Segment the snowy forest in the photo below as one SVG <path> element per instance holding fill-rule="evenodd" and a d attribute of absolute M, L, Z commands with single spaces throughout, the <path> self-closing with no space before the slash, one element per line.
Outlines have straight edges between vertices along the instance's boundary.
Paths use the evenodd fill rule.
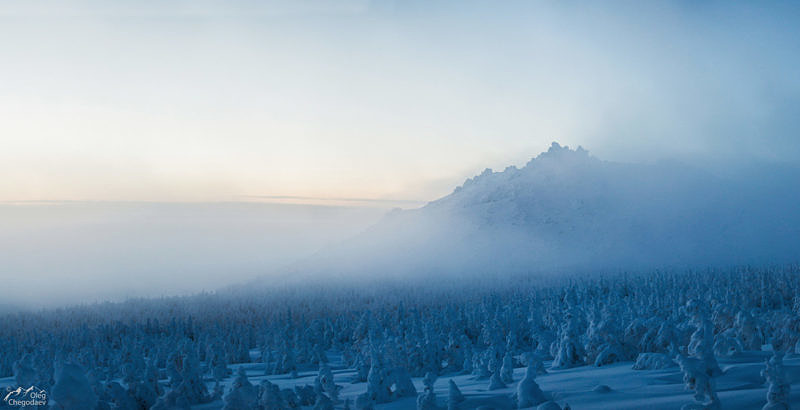
<path fill-rule="evenodd" d="M 800 267 L 793 265 L 767 268 L 745 267 L 706 271 L 652 272 L 601 278 L 577 276 L 545 279 L 520 278 L 499 282 L 490 277 L 467 283 L 445 281 L 289 286 L 251 292 L 242 289 L 185 297 L 138 300 L 5 315 L 0 321 L 0 384 L 11 387 L 32 385 L 49 392 L 48 404 L 57 409 L 403 409 L 610 409 L 672 408 L 695 409 L 787 409 L 800 400 L 800 389 L 791 390 L 800 378 Z"/>

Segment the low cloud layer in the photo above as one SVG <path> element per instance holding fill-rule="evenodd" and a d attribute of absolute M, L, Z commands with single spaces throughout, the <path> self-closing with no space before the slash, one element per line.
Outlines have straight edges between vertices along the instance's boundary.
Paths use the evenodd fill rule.
<path fill-rule="evenodd" d="M 322 206 L 245 203 L 79 203 L 66 203 L 0 205 L 0 258 L 3 262 L 0 274 L 2 303 L 30 307 L 114 300 L 143 296 L 167 296 L 213 290 L 260 276 L 270 276 L 295 260 L 309 257 L 315 252 L 363 230 L 383 214 L 383 209 Z"/>

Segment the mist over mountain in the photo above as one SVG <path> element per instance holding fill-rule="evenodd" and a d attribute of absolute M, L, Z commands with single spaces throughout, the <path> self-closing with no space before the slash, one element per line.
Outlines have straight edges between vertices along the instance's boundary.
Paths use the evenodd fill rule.
<path fill-rule="evenodd" d="M 393 211 L 364 233 L 338 246 L 320 252 L 315 258 L 295 266 L 295 271 L 328 275 L 408 278 L 413 276 L 482 274 L 703 267 L 764 263 L 795 263 L 800 253 L 800 191 L 797 170 L 780 167 L 753 167 L 743 170 L 716 172 L 678 162 L 638 164 L 603 161 L 582 148 L 572 149 L 553 143 L 549 150 L 532 159 L 523 168 L 509 167 L 500 173 L 487 170 L 458 187 L 450 194 L 419 209 Z"/>

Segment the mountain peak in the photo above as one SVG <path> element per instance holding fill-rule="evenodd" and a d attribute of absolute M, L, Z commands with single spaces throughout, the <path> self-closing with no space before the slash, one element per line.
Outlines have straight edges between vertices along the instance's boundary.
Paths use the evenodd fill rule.
<path fill-rule="evenodd" d="M 489 181 L 495 181 L 503 184 L 505 180 L 514 178 L 521 175 L 528 175 L 543 172 L 556 171 L 560 173 L 570 169 L 576 169 L 579 164 L 596 163 L 601 162 L 594 157 L 590 156 L 588 151 L 579 145 L 575 150 L 566 145 L 562 146 L 557 142 L 553 142 L 548 150 L 529 160 L 523 168 L 518 168 L 512 165 L 499 172 L 494 172 L 491 168 L 487 168 L 479 174 L 466 180 L 462 185 L 455 188 L 453 194 L 457 193 L 466 188 L 483 184 Z"/>
<path fill-rule="evenodd" d="M 587 159 L 592 158 L 587 150 L 580 146 L 573 150 L 567 145 L 562 146 L 557 142 L 553 141 L 548 150 L 531 159 L 526 166 L 531 164 L 538 160 L 548 160 L 552 159 L 554 160 L 577 159 Z"/>

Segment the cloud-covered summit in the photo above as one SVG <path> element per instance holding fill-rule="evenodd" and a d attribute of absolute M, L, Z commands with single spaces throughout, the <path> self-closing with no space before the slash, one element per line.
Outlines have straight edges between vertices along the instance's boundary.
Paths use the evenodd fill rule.
<path fill-rule="evenodd" d="M 444 274 L 462 275 L 488 273 L 647 269 L 669 267 L 703 267 L 763 262 L 776 263 L 796 261 L 800 245 L 800 191 L 796 183 L 797 172 L 764 168 L 735 176 L 722 176 L 684 163 L 668 162 L 637 164 L 613 162 L 598 159 L 582 148 L 573 149 L 553 143 L 550 149 L 530 161 L 523 168 L 509 167 L 499 173 L 489 170 L 469 179 L 450 194 L 419 209 L 392 212 L 366 232 L 338 247 L 323 252 L 312 262 L 302 268 L 337 275 L 387 275 L 401 277 L 409 275 Z"/>

